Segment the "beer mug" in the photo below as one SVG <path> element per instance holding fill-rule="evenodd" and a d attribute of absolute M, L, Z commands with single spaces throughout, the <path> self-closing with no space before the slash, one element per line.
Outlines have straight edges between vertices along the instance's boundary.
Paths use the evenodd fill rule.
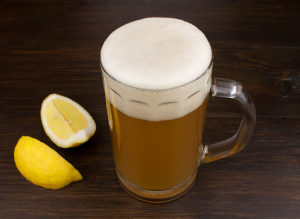
<path fill-rule="evenodd" d="M 212 69 L 213 65 L 211 48 L 204 34 L 192 24 L 175 18 L 145 18 L 125 25 L 114 31 L 105 41 L 101 50 L 101 67 L 111 139 L 117 176 L 123 188 L 131 195 L 141 200 L 151 202 L 166 202 L 178 198 L 191 188 L 195 180 L 199 165 L 230 156 L 242 150 L 248 141 L 255 125 L 256 117 L 255 107 L 250 97 L 240 83 L 230 80 L 218 78 L 212 78 Z M 202 139 L 207 103 L 210 97 L 219 97 L 237 100 L 240 104 L 243 112 L 242 120 L 236 134 L 227 140 L 210 145 L 203 144 Z"/>

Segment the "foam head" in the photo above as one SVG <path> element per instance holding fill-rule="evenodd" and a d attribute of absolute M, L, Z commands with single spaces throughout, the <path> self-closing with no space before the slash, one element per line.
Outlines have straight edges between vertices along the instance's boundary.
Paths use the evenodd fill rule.
<path fill-rule="evenodd" d="M 162 120 L 175 118 L 181 115 L 186 114 L 201 104 L 206 96 L 210 87 L 210 75 L 211 69 L 209 69 L 212 57 L 211 47 L 205 36 L 200 30 L 190 23 L 174 18 L 146 18 L 126 24 L 112 32 L 103 44 L 101 51 L 101 63 L 103 68 L 104 84 L 108 88 L 106 95 L 110 102 L 127 115 L 150 120 Z M 144 107 L 132 104 L 129 100 L 134 100 L 142 102 L 152 107 L 160 105 L 164 101 L 169 102 L 174 98 L 180 102 L 192 94 L 191 93 L 198 89 L 202 89 L 197 100 L 190 109 L 181 109 L 180 113 L 175 113 L 174 106 L 170 106 L 170 109 L 154 110 L 155 113 L 142 109 Z M 189 83 L 198 79 L 209 70 L 209 75 L 197 81 L 197 86 Z M 120 94 L 114 98 L 108 93 L 110 88 L 116 93 Z M 170 89 L 179 87 L 186 84 L 185 89 L 175 89 L 173 95 Z M 118 101 L 119 95 L 122 100 Z M 163 90 L 170 90 L 164 93 Z"/>
<path fill-rule="evenodd" d="M 210 63 L 212 55 L 210 45 L 204 34 L 200 30 L 190 23 L 178 19 L 170 18 L 145 18 L 127 24 L 117 29 L 108 37 L 103 45 L 101 52 L 101 59 L 104 69 L 113 77 L 119 81 L 134 87 L 149 89 L 169 89 L 189 82 L 195 79 L 206 70 Z"/>

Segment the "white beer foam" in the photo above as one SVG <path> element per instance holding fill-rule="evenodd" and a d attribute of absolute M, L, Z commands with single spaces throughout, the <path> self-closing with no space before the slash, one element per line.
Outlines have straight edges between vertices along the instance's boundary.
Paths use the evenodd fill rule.
<path fill-rule="evenodd" d="M 101 52 L 101 59 L 104 69 L 113 77 L 119 81 L 134 87 L 145 89 L 167 89 L 179 86 L 195 79 L 208 68 L 212 57 L 211 46 L 203 33 L 193 25 L 182 20 L 171 18 L 146 18 L 126 24 L 114 31 L 106 40 L 103 45 Z"/>
<path fill-rule="evenodd" d="M 211 85 L 210 83 L 212 66 L 209 66 L 212 58 L 212 52 L 208 41 L 202 32 L 193 25 L 181 20 L 172 18 L 146 18 L 132 22 L 121 27 L 116 30 L 107 38 L 102 47 L 101 54 L 101 60 L 104 84 L 107 98 L 112 104 L 125 114 L 136 118 L 155 121 L 174 119 L 183 116 L 196 109 L 204 100 L 208 94 Z"/>

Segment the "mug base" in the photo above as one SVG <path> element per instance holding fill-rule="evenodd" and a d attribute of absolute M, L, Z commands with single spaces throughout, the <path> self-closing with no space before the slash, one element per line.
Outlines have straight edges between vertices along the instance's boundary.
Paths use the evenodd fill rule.
<path fill-rule="evenodd" d="M 188 191 L 191 189 L 195 181 L 196 176 L 197 172 L 195 170 L 195 173 L 186 180 L 186 181 L 179 185 L 173 188 L 165 190 L 148 190 L 137 186 L 131 183 L 126 180 L 117 172 L 117 175 L 119 179 L 121 185 L 123 189 L 133 197 L 141 201 L 152 203 L 163 203 L 172 201 L 177 199 L 181 197 Z"/>

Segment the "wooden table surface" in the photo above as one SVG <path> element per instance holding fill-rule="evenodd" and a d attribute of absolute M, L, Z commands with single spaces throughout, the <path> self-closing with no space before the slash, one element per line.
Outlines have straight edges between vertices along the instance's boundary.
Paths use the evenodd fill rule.
<path fill-rule="evenodd" d="M 43 0 L 5 0 L 0 2 L 0 140 L 0 218 L 114 218 L 118 217 L 171 218 L 300 218 L 300 1 L 266 1 L 176 0 L 122 0 L 77 0 L 73 1 Z M 177 17 L 193 23 L 205 33 L 212 46 L 214 55 L 214 76 L 236 80 L 242 83 L 251 94 L 257 109 L 257 123 L 253 136 L 244 151 L 232 157 L 201 166 L 194 187 L 181 199 L 165 204 L 149 204 L 131 198 L 120 186 L 115 173 L 112 151 L 107 122 L 104 96 L 99 64 L 99 51 L 104 40 L 114 29 L 130 21 L 149 16 Z M 59 190 L 48 190 L 35 186 L 24 179 L 15 166 L 13 156 L 14 145 L 23 134 L 37 138 L 50 146 L 72 163 L 82 173 L 84 180 Z M 91 113 L 97 123 L 97 132 L 91 140 L 78 148 L 62 149 L 55 146 L 46 135 L 42 127 L 39 113 L 42 100 L 49 94 L 54 92 L 67 96 L 77 101 Z M 204 138 L 206 144 L 222 140 L 232 135 L 237 128 L 241 117 L 238 105 L 230 100 L 211 99 L 209 103 Z"/>

